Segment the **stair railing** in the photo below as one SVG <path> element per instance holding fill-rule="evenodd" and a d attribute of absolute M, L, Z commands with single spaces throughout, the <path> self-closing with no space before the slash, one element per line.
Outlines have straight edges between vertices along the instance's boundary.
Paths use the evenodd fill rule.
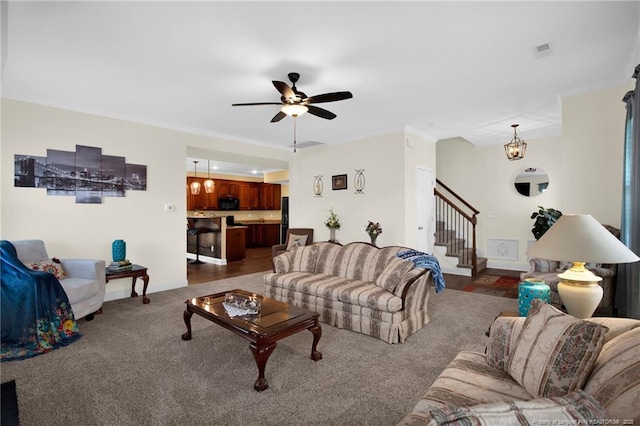
<path fill-rule="evenodd" d="M 460 263 L 472 266 L 472 276 L 476 276 L 477 272 L 477 247 L 476 234 L 477 216 L 480 212 L 474 207 L 439 180 L 436 178 L 436 186 L 434 189 L 434 193 L 436 200 L 436 219 L 444 222 L 447 230 L 451 231 L 453 241 L 446 241 L 450 243 L 458 244 L 458 239 L 462 239 L 466 242 L 471 242 L 471 250 L 466 250 L 467 247 L 462 247 L 460 255 Z"/>

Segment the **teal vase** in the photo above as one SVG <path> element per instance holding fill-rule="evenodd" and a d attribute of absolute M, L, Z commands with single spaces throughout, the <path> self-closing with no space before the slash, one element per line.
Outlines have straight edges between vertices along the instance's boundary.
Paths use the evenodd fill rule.
<path fill-rule="evenodd" d="M 113 261 L 117 262 L 124 261 L 126 258 L 126 243 L 123 239 L 119 239 L 112 242 L 112 253 Z"/>

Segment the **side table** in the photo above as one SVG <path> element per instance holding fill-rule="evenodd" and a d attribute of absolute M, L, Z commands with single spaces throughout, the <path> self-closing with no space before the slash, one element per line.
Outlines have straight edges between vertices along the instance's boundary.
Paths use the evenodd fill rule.
<path fill-rule="evenodd" d="M 107 284 L 110 280 L 125 278 L 132 278 L 132 286 L 131 297 L 136 297 L 139 295 L 135 290 L 135 284 L 138 277 L 140 277 L 144 283 L 143 288 L 143 295 L 142 300 L 144 305 L 150 303 L 150 299 L 146 295 L 149 280 L 149 276 L 147 273 L 147 268 L 141 265 L 133 264 L 131 269 L 126 270 L 122 271 L 116 271 L 110 272 L 107 268 L 106 273 L 106 280 Z"/>

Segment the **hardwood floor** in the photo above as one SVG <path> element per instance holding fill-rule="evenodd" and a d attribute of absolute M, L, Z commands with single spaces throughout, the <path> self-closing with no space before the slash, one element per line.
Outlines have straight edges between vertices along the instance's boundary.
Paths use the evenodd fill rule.
<path fill-rule="evenodd" d="M 272 252 L 271 248 L 246 248 L 246 256 L 244 260 L 235 262 L 231 262 L 226 265 L 218 265 L 207 263 L 195 265 L 187 263 L 187 277 L 189 285 L 202 283 L 265 271 L 272 269 Z"/>
<path fill-rule="evenodd" d="M 270 270 L 272 269 L 271 256 L 271 248 L 248 248 L 246 251 L 246 257 L 243 261 L 233 262 L 226 265 L 217 265 L 208 263 L 196 265 L 188 263 L 187 268 L 188 285 L 196 284 L 244 275 Z M 494 275 L 519 277 L 521 271 L 515 271 L 495 269 L 486 269 L 480 273 L 477 277 L 468 277 L 448 274 L 444 274 L 447 289 L 460 289 L 466 285 L 473 282 L 484 275 Z"/>

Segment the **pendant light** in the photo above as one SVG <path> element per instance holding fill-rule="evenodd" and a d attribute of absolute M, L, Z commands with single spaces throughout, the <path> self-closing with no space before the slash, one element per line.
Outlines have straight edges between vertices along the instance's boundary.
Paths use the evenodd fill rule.
<path fill-rule="evenodd" d="M 203 183 L 205 190 L 206 193 L 213 193 L 215 188 L 215 183 L 210 177 L 210 160 L 207 160 L 208 164 L 208 178 Z"/>
<path fill-rule="evenodd" d="M 512 127 L 514 132 L 514 136 L 512 140 L 508 143 L 504 145 L 505 152 L 507 157 L 510 161 L 517 160 L 524 158 L 526 150 L 527 144 L 517 136 L 516 129 L 519 125 L 514 123 L 511 127 Z"/>
<path fill-rule="evenodd" d="M 199 194 L 201 189 L 201 185 L 199 181 L 193 180 L 190 185 L 191 193 L 193 195 L 197 195 Z M 198 161 L 194 160 L 194 175 L 197 179 L 197 165 Z"/>

